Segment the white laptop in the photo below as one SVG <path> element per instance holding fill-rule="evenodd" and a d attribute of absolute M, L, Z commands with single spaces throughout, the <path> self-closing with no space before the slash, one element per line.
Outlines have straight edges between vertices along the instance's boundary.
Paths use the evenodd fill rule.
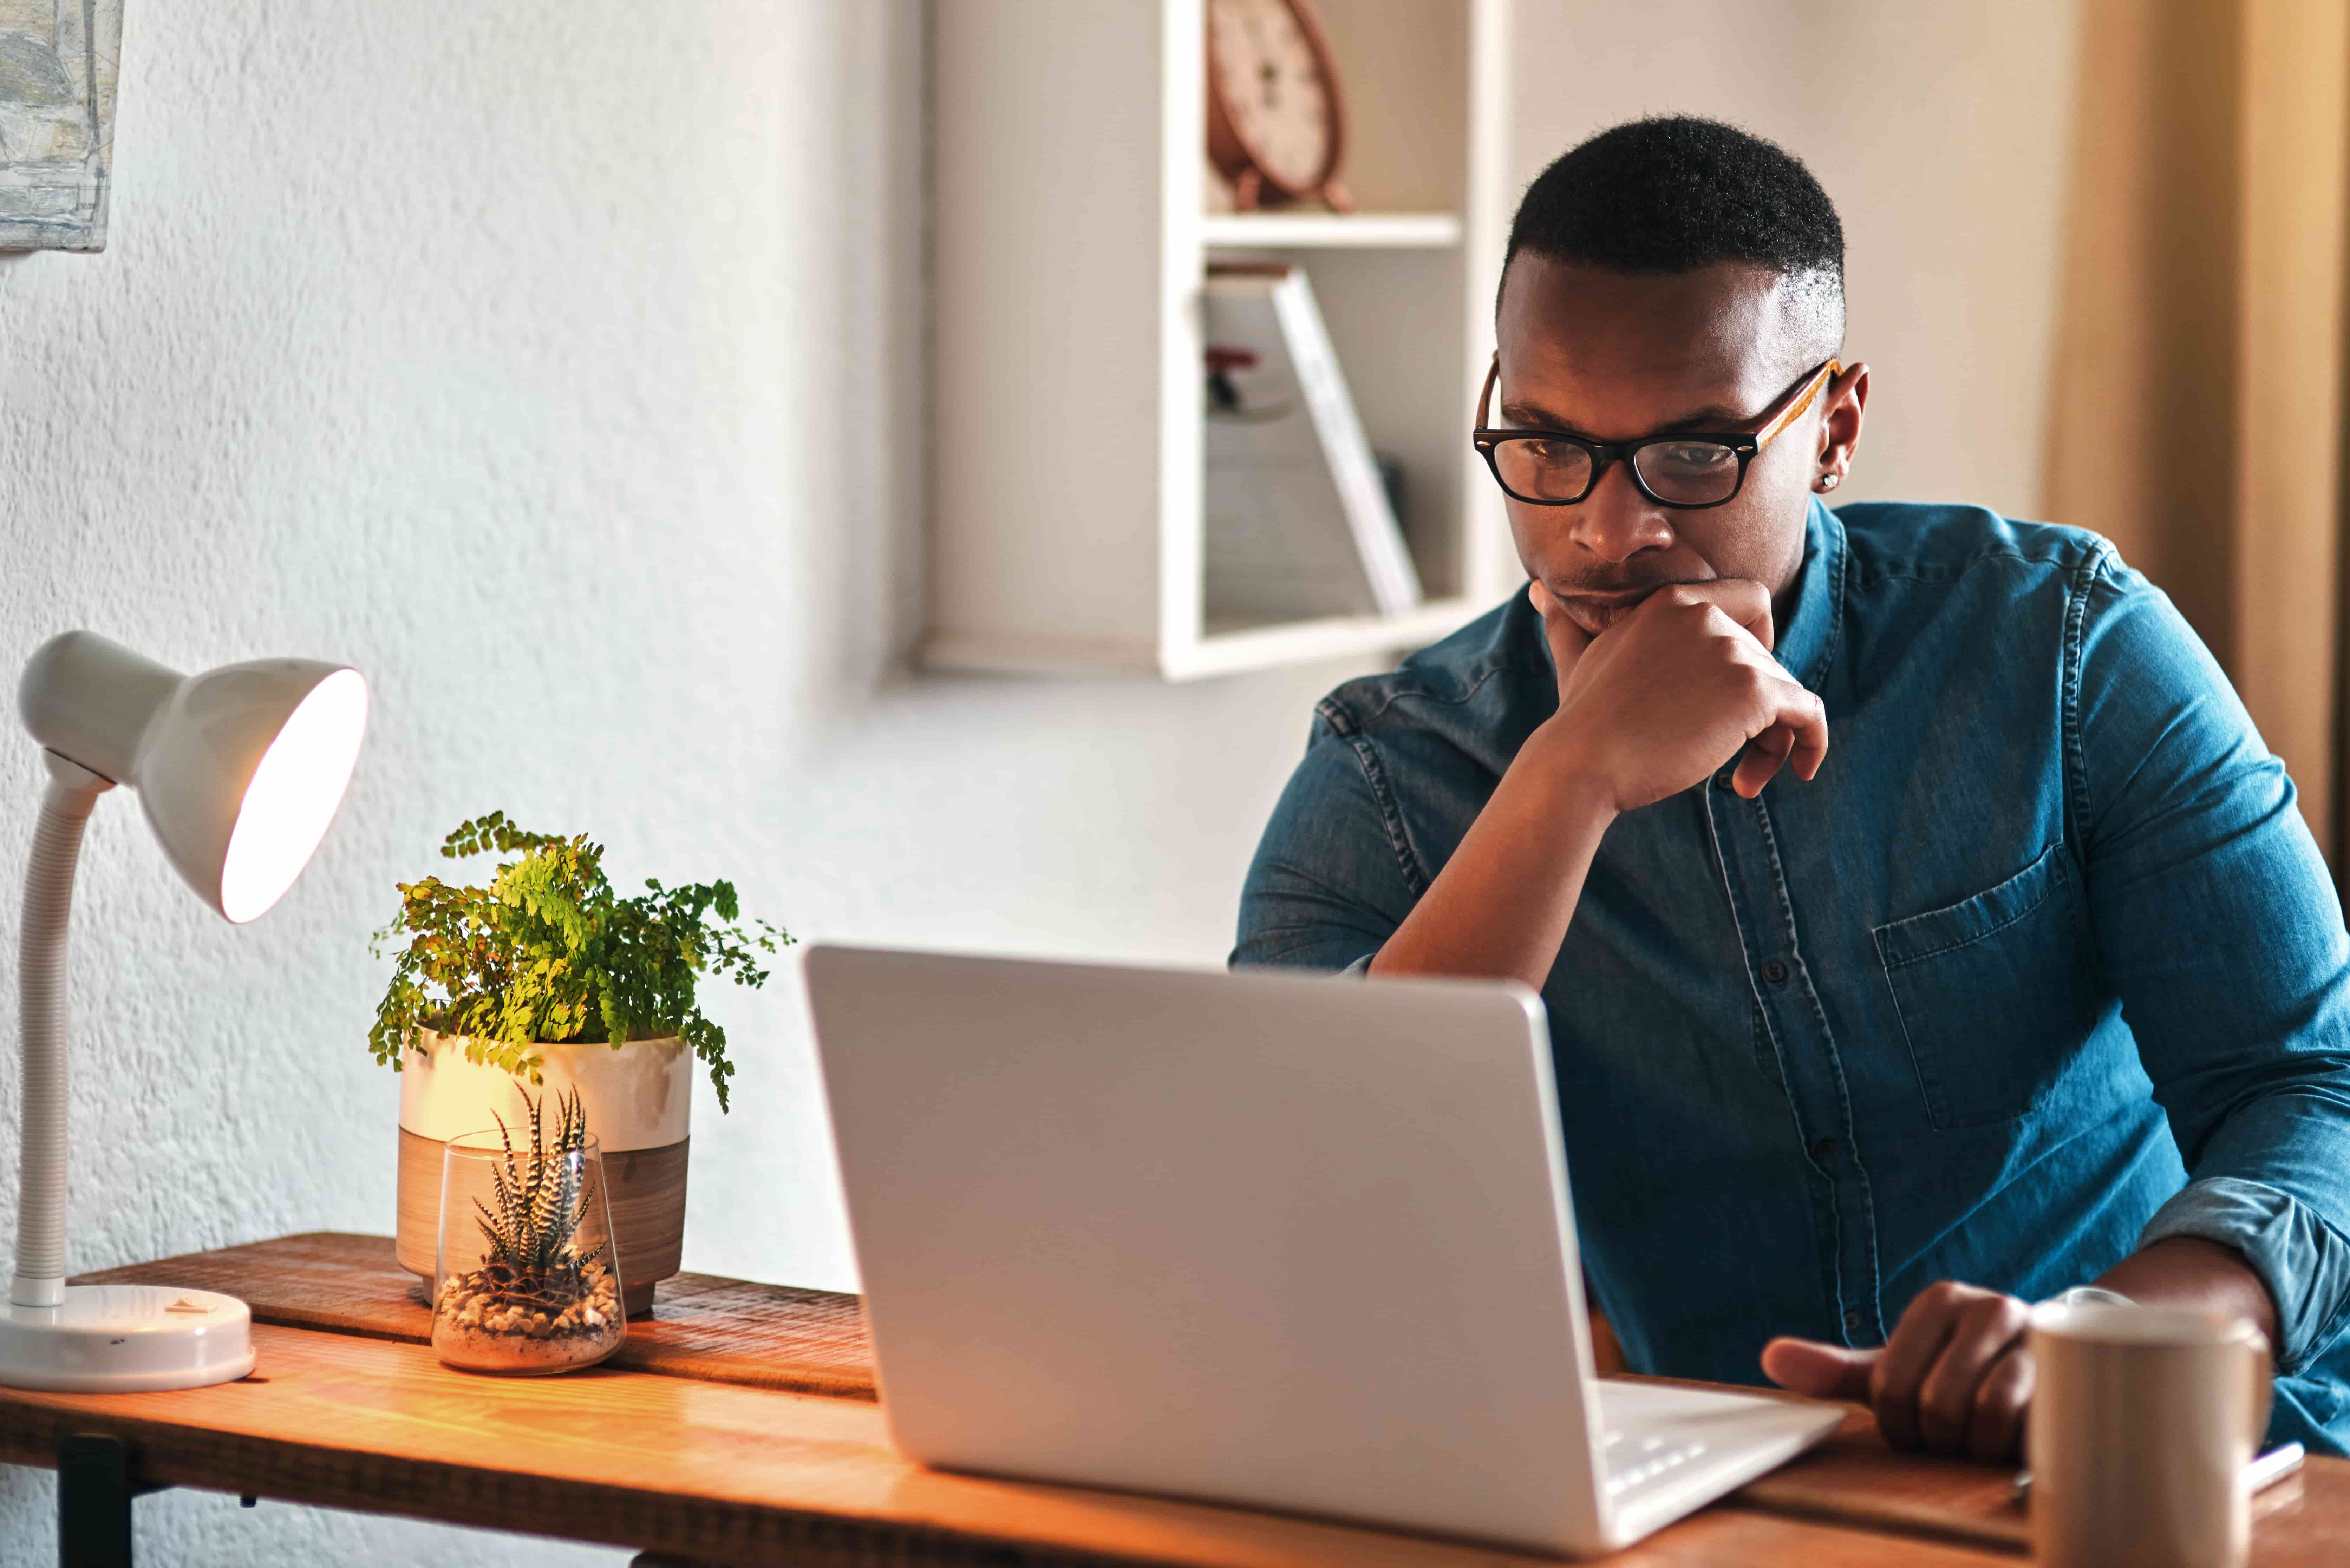
<path fill-rule="evenodd" d="M 1788 1459 L 1836 1428 L 1839 1407 L 1595 1378 L 1542 1004 L 1516 984 L 1194 971 L 1022 961 L 816 946 L 805 968 L 889 1431 L 899 1449 L 935 1466 L 1328 1516 L 1554 1553 L 1596 1554 L 1627 1543 Z"/>

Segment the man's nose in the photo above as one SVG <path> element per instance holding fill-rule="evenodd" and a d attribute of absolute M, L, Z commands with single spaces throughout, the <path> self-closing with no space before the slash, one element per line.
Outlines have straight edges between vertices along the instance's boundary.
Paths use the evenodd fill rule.
<path fill-rule="evenodd" d="M 1610 564 L 1619 564 L 1646 550 L 1669 548 L 1675 535 L 1665 509 L 1642 493 L 1633 480 L 1628 462 L 1611 462 L 1589 495 L 1575 506 L 1565 508 L 1569 519 L 1568 536 L 1573 544 Z"/>

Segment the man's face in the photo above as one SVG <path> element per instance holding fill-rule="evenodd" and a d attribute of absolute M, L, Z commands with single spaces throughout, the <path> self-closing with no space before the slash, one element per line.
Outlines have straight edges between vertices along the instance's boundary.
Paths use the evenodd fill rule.
<path fill-rule="evenodd" d="M 1781 298 L 1787 281 L 1762 268 L 1731 263 L 1673 275 L 1628 275 L 1521 253 L 1508 267 L 1497 324 L 1500 370 L 1495 424 L 1553 428 L 1608 442 L 1676 431 L 1752 432 L 1782 393 L 1818 362 L 1797 336 L 1803 317 Z M 1667 584 L 1748 577 L 1765 586 L 1783 617 L 1783 597 L 1801 565 L 1808 498 L 1825 469 L 1840 470 L 1856 431 L 1866 371 L 1854 366 L 1752 462 L 1738 493 L 1723 505 L 1698 510 L 1667 508 L 1641 493 L 1622 462 L 1611 464 L 1590 494 L 1575 505 L 1543 506 L 1510 500 L 1507 510 L 1521 561 L 1585 630 L 1595 635 L 1626 615 L 1649 592 Z M 1831 440 L 1828 409 L 1849 402 L 1850 436 Z"/>

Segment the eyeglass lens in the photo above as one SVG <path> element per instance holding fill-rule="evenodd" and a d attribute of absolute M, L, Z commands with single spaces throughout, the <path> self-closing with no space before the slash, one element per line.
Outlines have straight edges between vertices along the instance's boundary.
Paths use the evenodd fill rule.
<path fill-rule="evenodd" d="M 1738 490 L 1742 469 L 1734 449 L 1715 441 L 1659 441 L 1637 449 L 1632 459 L 1639 479 L 1652 495 L 1664 502 L 1690 505 L 1714 504 L 1728 499 Z M 1580 500 L 1593 485 L 1593 458 L 1588 451 L 1572 442 L 1540 439 L 1500 441 L 1492 453 L 1503 486 L 1520 499 L 1557 504 Z"/>

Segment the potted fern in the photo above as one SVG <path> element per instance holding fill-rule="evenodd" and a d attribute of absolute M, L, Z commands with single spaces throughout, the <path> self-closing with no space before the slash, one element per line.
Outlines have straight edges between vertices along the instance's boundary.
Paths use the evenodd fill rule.
<path fill-rule="evenodd" d="M 681 1255 L 692 1072 L 701 1062 L 725 1111 L 733 1073 L 723 1030 L 701 1012 L 696 984 L 714 975 L 756 989 L 769 977 L 759 958 L 792 940 L 763 920 L 741 925 L 735 888 L 724 880 L 671 888 L 649 879 L 641 894 L 619 896 L 603 870 L 603 847 L 586 837 L 526 832 L 496 811 L 460 825 L 441 846 L 444 858 L 501 856 L 485 886 L 453 886 L 432 876 L 400 887 L 401 911 L 376 937 L 376 951 L 396 950 L 395 969 L 369 1036 L 374 1058 L 401 1073 L 397 1258 L 411 1273 L 433 1276 L 443 1157 L 449 1139 L 525 1116 L 526 1085 L 579 1097 L 588 1132 L 599 1142 L 615 1230 L 615 1260 L 631 1316 L 650 1309 L 655 1282 L 677 1272 Z"/>

